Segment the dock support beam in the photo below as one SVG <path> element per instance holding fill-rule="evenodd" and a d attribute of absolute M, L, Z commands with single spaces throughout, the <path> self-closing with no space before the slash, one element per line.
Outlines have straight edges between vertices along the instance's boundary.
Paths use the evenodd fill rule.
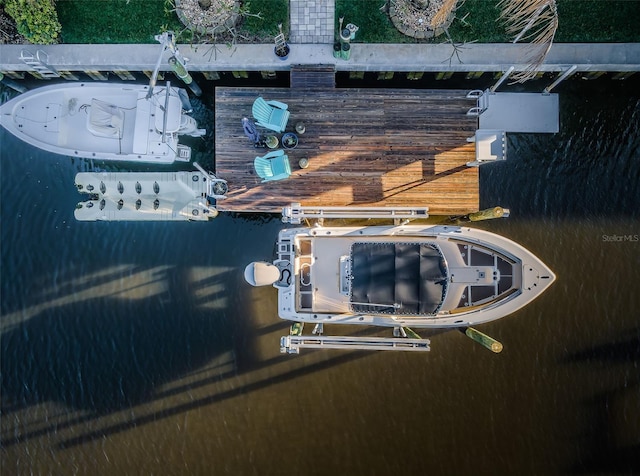
<path fill-rule="evenodd" d="M 20 93 L 23 93 L 27 91 L 27 88 L 17 83 L 11 79 L 10 78 L 6 78 L 3 73 L 0 72 L 0 82 Z"/>
<path fill-rule="evenodd" d="M 627 71 L 625 72 L 619 72 L 611 77 L 614 80 L 623 80 L 628 78 L 634 74 L 635 74 L 635 71 Z"/>
<path fill-rule="evenodd" d="M 120 79 L 125 80 L 134 80 L 136 79 L 134 75 L 130 72 L 127 70 L 119 69 L 112 70 L 112 72 L 117 75 Z"/>
<path fill-rule="evenodd" d="M 496 83 L 495 85 L 490 88 L 490 93 L 494 93 L 497 89 L 511 74 L 515 69 L 515 67 L 511 66 L 500 78 Z"/>
<path fill-rule="evenodd" d="M 503 350 L 503 346 L 500 342 L 493 338 L 471 327 L 470 327 L 460 329 L 466 336 L 478 343 L 487 349 L 495 353 L 499 353 Z"/>
<path fill-rule="evenodd" d="M 473 72 L 468 72 L 465 77 L 465 79 L 478 79 L 482 76 L 484 72 L 482 71 L 474 71 L 476 72 L 471 71 Z"/>
<path fill-rule="evenodd" d="M 548 86 L 543 90 L 543 94 L 549 94 L 552 89 L 565 79 L 569 77 L 574 74 L 577 69 L 577 65 L 573 65 L 556 79 L 552 84 Z"/>
<path fill-rule="evenodd" d="M 438 80 L 444 80 L 449 79 L 452 77 L 453 73 L 453 71 L 444 71 L 446 72 L 441 72 L 437 73 L 435 79 Z"/>

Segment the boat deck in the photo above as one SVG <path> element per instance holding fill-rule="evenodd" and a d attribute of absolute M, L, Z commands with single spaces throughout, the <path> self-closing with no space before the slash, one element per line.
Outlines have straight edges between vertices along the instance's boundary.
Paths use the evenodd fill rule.
<path fill-rule="evenodd" d="M 466 141 L 477 130 L 477 118 L 465 114 L 477 101 L 465 97 L 467 91 L 456 90 L 243 88 L 219 87 L 215 93 L 215 150 L 216 174 L 229 182 L 228 198 L 217 203 L 219 211 L 280 212 L 282 207 L 296 201 L 306 206 L 428 206 L 431 215 L 455 215 L 477 211 L 479 207 L 479 191 L 478 168 L 465 165 L 475 160 L 475 143 Z M 258 96 L 287 103 L 291 114 L 287 131 L 293 131 L 297 122 L 303 122 L 306 129 L 295 149 L 287 151 L 293 173 L 288 179 L 273 182 L 261 183 L 253 168 L 254 157 L 267 153 L 267 149 L 256 149 L 244 133 L 241 121 L 242 117 L 251 117 L 251 105 Z M 309 166 L 302 170 L 297 164 L 301 158 L 308 158 Z M 260 130 L 266 136 L 270 131 Z"/>

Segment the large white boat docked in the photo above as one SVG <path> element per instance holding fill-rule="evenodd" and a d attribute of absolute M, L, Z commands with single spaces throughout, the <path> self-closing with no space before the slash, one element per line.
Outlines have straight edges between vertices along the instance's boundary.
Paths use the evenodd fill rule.
<path fill-rule="evenodd" d="M 228 188 L 226 182 L 207 172 L 194 162 L 194 166 L 199 170 L 188 172 L 84 172 L 76 174 L 75 181 L 78 192 L 90 194 L 90 199 L 77 204 L 74 215 L 78 221 L 206 221 L 218 215 L 214 202 L 224 198 Z"/>
<path fill-rule="evenodd" d="M 518 310 L 539 296 L 555 281 L 555 275 L 543 262 L 522 246 L 506 238 L 483 230 L 457 226 L 411 224 L 387 226 L 324 226 L 284 229 L 279 234 L 277 245 L 277 258 L 273 263 L 255 262 L 245 268 L 245 279 L 252 285 L 272 285 L 278 289 L 278 314 L 282 319 L 319 325 L 315 332 L 322 333 L 324 324 L 343 324 L 394 327 L 397 335 L 405 335 L 404 328 L 466 328 L 501 318 Z M 398 339 L 326 338 L 320 335 L 306 341 L 311 347 L 343 347 L 344 339 L 358 348 L 381 348 L 380 344 L 396 348 L 406 341 Z M 293 335 L 284 337 L 280 347 L 283 352 L 297 352 L 305 338 Z M 399 350 L 414 350 L 413 342 L 408 348 Z"/>
<path fill-rule="evenodd" d="M 187 91 L 168 85 L 152 89 L 145 85 L 110 83 L 63 83 L 37 88 L 17 96 L 0 107 L 0 124 L 17 137 L 34 146 L 58 154 L 90 159 L 158 163 L 172 163 L 176 161 L 191 161 L 191 148 L 179 143 L 179 135 L 201 136 L 206 132 L 198 127 L 196 121 L 184 112 L 189 109 Z"/>

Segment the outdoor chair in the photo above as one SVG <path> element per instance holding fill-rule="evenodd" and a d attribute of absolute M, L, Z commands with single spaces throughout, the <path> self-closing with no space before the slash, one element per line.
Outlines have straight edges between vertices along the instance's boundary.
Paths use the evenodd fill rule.
<path fill-rule="evenodd" d="M 278 101 L 265 101 L 262 97 L 258 97 L 254 102 L 252 108 L 252 113 L 257 125 L 275 131 L 279 133 L 284 131 L 287 125 L 290 113 L 286 104 Z"/>
<path fill-rule="evenodd" d="M 288 178 L 291 174 L 291 169 L 287 154 L 286 156 L 283 150 L 276 150 L 278 151 L 273 151 L 261 157 L 256 157 L 254 161 L 254 167 L 258 176 L 263 179 L 262 182 L 274 181 Z"/>

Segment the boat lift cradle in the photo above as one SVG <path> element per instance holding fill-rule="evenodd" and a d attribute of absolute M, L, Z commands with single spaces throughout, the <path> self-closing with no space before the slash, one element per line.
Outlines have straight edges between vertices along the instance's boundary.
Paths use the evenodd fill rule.
<path fill-rule="evenodd" d="M 280 353 L 299 354 L 301 348 L 359 350 L 402 351 L 423 352 L 430 351 L 430 340 L 422 338 L 411 329 L 403 326 L 397 326 L 392 329 L 394 337 L 374 336 L 367 337 L 353 336 L 334 336 L 324 335 L 324 326 L 321 322 L 315 325 L 311 335 L 302 335 L 304 323 L 295 321 L 290 327 L 290 335 L 282 336 L 280 342 Z M 283 208 L 282 219 L 283 223 L 300 224 L 305 219 L 315 219 L 320 227 L 326 218 L 357 219 L 384 218 L 393 219 L 395 224 L 405 224 L 414 219 L 428 219 L 428 207 L 308 207 L 302 206 L 298 203 L 293 203 L 289 206 Z M 469 332 L 464 332 L 467 336 L 496 353 L 502 351 L 502 344 L 490 337 L 472 328 L 468 328 Z M 498 215 L 486 214 L 488 218 L 501 217 L 510 215 L 502 213 Z M 278 249 L 278 255 L 282 254 L 291 250 Z"/>

